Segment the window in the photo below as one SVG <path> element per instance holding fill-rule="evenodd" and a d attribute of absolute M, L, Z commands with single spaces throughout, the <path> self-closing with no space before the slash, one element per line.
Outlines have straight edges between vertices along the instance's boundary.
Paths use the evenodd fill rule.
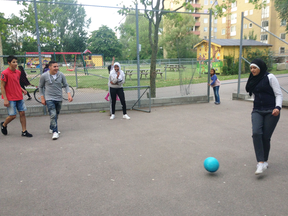
<path fill-rule="evenodd" d="M 266 34 L 264 34 L 259 37 L 261 37 L 261 41 L 267 41 L 268 39 L 268 35 Z"/>
<path fill-rule="evenodd" d="M 215 18 L 214 23 L 217 24 L 217 19 L 216 20 Z"/>
<path fill-rule="evenodd" d="M 204 23 L 208 23 L 208 18 L 204 18 Z"/>
<path fill-rule="evenodd" d="M 208 27 L 204 27 L 204 32 L 207 32 L 208 31 Z"/>
<path fill-rule="evenodd" d="M 280 47 L 280 53 L 285 53 L 285 47 Z"/>
<path fill-rule="evenodd" d="M 222 19 L 222 23 L 226 23 L 226 17 L 223 17 Z"/>
<path fill-rule="evenodd" d="M 280 26 L 286 26 L 286 20 L 282 19 L 280 23 Z"/>
<path fill-rule="evenodd" d="M 268 27 L 269 22 L 267 21 L 262 21 L 262 27 Z"/>
<path fill-rule="evenodd" d="M 249 28 L 252 28 L 253 24 L 251 23 L 249 23 Z"/>
<path fill-rule="evenodd" d="M 253 15 L 253 9 L 248 12 L 250 13 L 248 14 Z"/>
<path fill-rule="evenodd" d="M 213 4 L 213 2 L 214 1 L 210 0 L 210 4 Z"/>
<path fill-rule="evenodd" d="M 222 29 L 221 31 L 221 35 L 225 35 L 225 29 Z"/>
<path fill-rule="evenodd" d="M 270 3 L 270 0 L 262 0 L 262 2 L 267 4 Z"/>
<path fill-rule="evenodd" d="M 215 34 L 217 31 L 217 27 L 215 27 L 214 30 Z"/>
<path fill-rule="evenodd" d="M 244 16 L 248 16 L 248 10 L 246 11 L 244 11 Z"/>
<path fill-rule="evenodd" d="M 226 9 L 224 8 L 222 8 L 222 12 L 226 12 Z"/>
<path fill-rule="evenodd" d="M 262 18 L 268 18 L 269 16 L 269 6 L 268 6 L 264 8 L 262 8 Z"/>
<path fill-rule="evenodd" d="M 208 13 L 208 9 L 204 9 L 204 13 Z"/>
<path fill-rule="evenodd" d="M 248 28 L 247 27 L 247 24 L 244 24 L 244 29 Z"/>
<path fill-rule="evenodd" d="M 248 3 L 249 1 L 250 0 L 245 0 L 245 3 Z"/>
<path fill-rule="evenodd" d="M 281 33 L 280 38 L 284 40 L 285 40 L 286 34 L 285 33 Z"/>
<path fill-rule="evenodd" d="M 231 24 L 236 24 L 237 22 L 237 14 L 235 13 L 231 15 Z"/>
<path fill-rule="evenodd" d="M 237 11 L 237 1 L 231 4 L 231 10 L 232 12 Z"/>
<path fill-rule="evenodd" d="M 236 26 L 231 26 L 231 29 L 230 36 L 235 36 L 236 34 Z"/>
<path fill-rule="evenodd" d="M 204 0 L 204 5 L 208 5 L 208 0 Z"/>
<path fill-rule="evenodd" d="M 202 37 L 205 39 L 207 39 L 207 36 Z"/>

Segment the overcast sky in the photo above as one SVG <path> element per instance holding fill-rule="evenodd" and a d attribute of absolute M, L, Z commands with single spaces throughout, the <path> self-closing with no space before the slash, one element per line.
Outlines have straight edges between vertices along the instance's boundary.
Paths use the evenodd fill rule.
<path fill-rule="evenodd" d="M 91 18 L 91 24 L 89 30 L 89 32 L 99 29 L 100 25 L 105 25 L 109 27 L 114 30 L 114 28 L 120 24 L 121 22 L 125 21 L 124 17 L 119 15 L 118 15 L 117 11 L 120 9 L 107 8 L 104 6 L 121 7 L 121 2 L 123 2 L 126 7 L 128 7 L 132 4 L 133 0 L 105 0 L 107 1 L 101 0 L 78 0 L 78 3 L 82 3 L 84 5 L 94 5 L 103 6 L 105 7 L 100 7 L 84 6 L 87 16 L 87 18 Z M 14 13 L 15 15 L 19 15 L 19 11 L 24 7 L 19 6 L 16 1 L 14 1 L 0 0 L 0 12 L 5 13 L 5 17 L 7 17 L 11 14 Z"/>

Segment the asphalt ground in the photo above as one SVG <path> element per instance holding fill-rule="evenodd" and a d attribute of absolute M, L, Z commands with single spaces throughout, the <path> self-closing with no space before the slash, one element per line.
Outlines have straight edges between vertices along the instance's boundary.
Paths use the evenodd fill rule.
<path fill-rule="evenodd" d="M 19 117 L 8 125 L 8 136 L 0 135 L 0 216 L 7 216 L 51 216 L 97 215 L 142 216 L 175 216 L 197 215 L 229 216 L 233 215 L 242 216 L 287 215 L 288 181 L 287 136 L 288 120 L 288 109 L 282 109 L 280 120 L 273 135 L 268 169 L 261 175 L 255 175 L 256 162 L 251 135 L 251 102 L 231 100 L 233 91 L 237 90 L 237 84 L 224 84 L 220 87 L 221 105 L 214 105 L 213 101 L 208 103 L 162 107 L 152 107 L 152 112 L 128 111 L 131 120 L 122 119 L 122 113 L 118 111 L 114 120 L 109 120 L 109 114 L 100 112 L 78 114 L 60 115 L 59 120 L 60 139 L 53 141 L 49 132 L 49 116 L 27 117 L 28 131 L 34 134 L 33 138 L 21 137 Z M 208 173 L 203 166 L 204 159 L 211 156 L 217 158 L 220 164 L 219 170 L 215 173 Z M 192 88 L 197 93 L 197 85 Z"/>

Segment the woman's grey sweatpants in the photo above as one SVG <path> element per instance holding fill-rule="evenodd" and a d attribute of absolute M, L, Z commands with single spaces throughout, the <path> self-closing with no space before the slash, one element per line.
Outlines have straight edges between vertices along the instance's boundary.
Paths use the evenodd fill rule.
<path fill-rule="evenodd" d="M 274 130 L 279 120 L 280 116 L 280 113 L 277 117 L 272 115 L 272 110 L 263 111 L 255 110 L 251 112 L 252 126 L 252 131 L 253 135 L 252 135 L 255 153 L 257 162 L 264 161 L 268 161 L 269 154 L 270 148 L 270 141 Z"/>

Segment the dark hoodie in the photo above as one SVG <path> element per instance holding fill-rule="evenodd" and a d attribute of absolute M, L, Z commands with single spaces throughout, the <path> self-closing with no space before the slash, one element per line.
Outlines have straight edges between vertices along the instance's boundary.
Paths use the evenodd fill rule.
<path fill-rule="evenodd" d="M 267 67 L 265 63 L 265 62 L 260 59 L 254 59 L 250 64 L 254 63 L 260 68 L 260 72 L 257 76 L 253 76 L 251 72 L 250 75 L 246 85 L 246 91 L 249 92 L 250 97 L 254 93 L 254 106 L 253 110 L 272 110 L 276 108 L 280 110 L 282 106 L 282 94 L 280 86 L 277 79 L 274 75 L 267 72 Z"/>

